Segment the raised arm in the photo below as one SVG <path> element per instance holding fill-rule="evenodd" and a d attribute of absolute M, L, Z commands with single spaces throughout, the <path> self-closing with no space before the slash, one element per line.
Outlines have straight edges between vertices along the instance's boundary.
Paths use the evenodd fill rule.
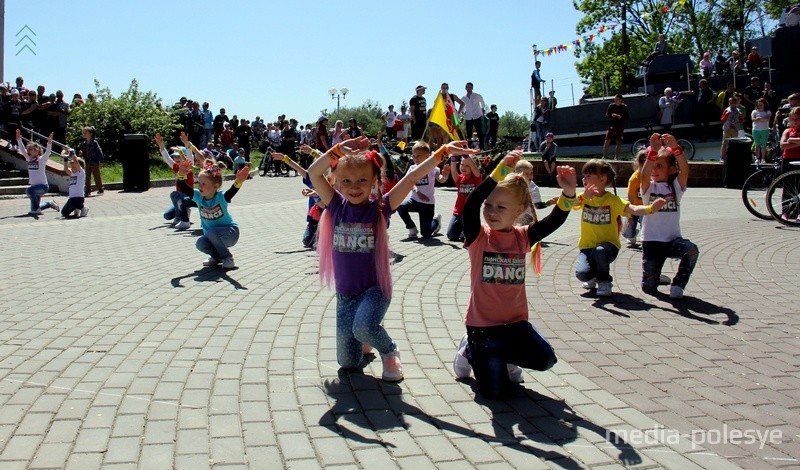
<path fill-rule="evenodd" d="M 661 136 L 657 133 L 653 133 L 650 138 L 650 146 L 649 146 L 647 158 L 641 169 L 641 179 L 640 184 L 641 194 L 644 195 L 650 187 L 650 178 L 652 174 L 653 166 L 657 157 L 658 152 L 661 147 Z"/>
<path fill-rule="evenodd" d="M 273 160 L 279 160 L 283 162 L 293 170 L 300 174 L 304 179 L 307 174 L 306 170 L 296 162 L 292 160 L 289 156 L 275 151 L 272 155 Z"/>
<path fill-rule="evenodd" d="M 664 140 L 664 143 L 671 149 L 676 158 L 677 164 L 679 171 L 677 179 L 682 190 L 687 189 L 689 174 L 689 165 L 682 148 L 678 143 L 676 138 L 670 134 L 661 135 Z"/>
<path fill-rule="evenodd" d="M 163 160 L 170 168 L 173 168 L 174 162 L 169 153 L 165 147 L 162 136 L 158 133 L 156 133 L 154 139 L 158 147 Z"/>
<path fill-rule="evenodd" d="M 325 173 L 331 166 L 333 162 L 346 155 L 354 155 L 364 152 L 369 146 L 369 139 L 362 137 L 345 141 L 335 145 L 321 156 L 317 156 L 312 150 L 312 155 L 316 157 L 315 161 L 308 167 L 308 174 L 314 188 L 323 203 L 328 206 L 335 193 L 334 189 L 325 177 Z"/>

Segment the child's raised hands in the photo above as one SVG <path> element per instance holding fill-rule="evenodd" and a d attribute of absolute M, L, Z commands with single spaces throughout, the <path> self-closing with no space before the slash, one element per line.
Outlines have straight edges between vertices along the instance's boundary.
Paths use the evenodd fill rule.
<path fill-rule="evenodd" d="M 661 148 L 662 143 L 661 139 L 661 135 L 657 133 L 653 133 L 650 138 L 650 146 L 651 150 L 656 152 L 660 150 Z"/>
<path fill-rule="evenodd" d="M 444 146 L 448 155 L 473 155 L 479 153 L 479 150 L 470 148 L 467 141 L 463 140 L 457 141 L 450 142 Z"/>
<path fill-rule="evenodd" d="M 185 147 L 189 148 L 191 144 L 189 141 L 188 136 L 185 131 L 181 131 L 179 137 L 181 141 L 184 145 Z"/>
<path fill-rule="evenodd" d="M 676 149 L 680 146 L 679 145 L 676 138 L 673 135 L 669 134 L 662 134 L 661 138 L 662 138 L 664 145 L 672 149 Z"/>
<path fill-rule="evenodd" d="M 192 163 L 190 159 L 186 158 L 183 158 L 179 163 L 179 169 L 178 173 L 183 176 L 187 175 L 188 173 L 192 171 Z"/>
<path fill-rule="evenodd" d="M 53 139 L 54 134 L 51 132 L 48 137 L 47 145 L 52 145 Z"/>
<path fill-rule="evenodd" d="M 250 164 L 246 163 L 241 169 L 236 172 L 236 176 L 235 181 L 241 185 L 248 177 L 250 173 Z"/>
<path fill-rule="evenodd" d="M 302 144 L 299 149 L 302 153 L 306 154 L 310 154 L 311 153 L 313 149 L 308 145 L 306 144 Z"/>
<path fill-rule="evenodd" d="M 513 150 L 504 156 L 501 162 L 501 164 L 509 167 L 514 168 L 521 158 L 522 156 L 522 150 Z"/>
<path fill-rule="evenodd" d="M 161 149 L 165 148 L 162 136 L 157 132 L 154 137 L 154 140 L 160 149 Z"/>
<path fill-rule="evenodd" d="M 370 142 L 368 138 L 362 136 L 351 139 L 348 139 L 338 144 L 340 151 L 345 155 L 357 155 L 366 151 L 370 147 Z"/>
<path fill-rule="evenodd" d="M 21 132 L 19 128 L 17 128 L 15 134 L 15 140 L 19 140 L 21 137 Z"/>
<path fill-rule="evenodd" d="M 667 203 L 666 199 L 662 198 L 658 198 L 651 204 L 653 213 L 660 211 L 660 210 L 663 206 L 667 204 Z"/>
<path fill-rule="evenodd" d="M 577 177 L 575 168 L 568 165 L 565 165 L 556 167 L 557 173 L 557 182 L 562 189 L 566 196 L 574 197 L 577 186 Z"/>
<path fill-rule="evenodd" d="M 282 159 L 286 156 L 284 154 L 277 152 L 273 152 L 272 155 L 272 159 L 275 160 L 279 160 L 277 161 L 284 160 Z"/>

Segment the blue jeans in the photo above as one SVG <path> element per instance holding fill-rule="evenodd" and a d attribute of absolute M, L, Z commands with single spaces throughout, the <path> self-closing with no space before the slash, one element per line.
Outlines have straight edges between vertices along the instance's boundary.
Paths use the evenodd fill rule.
<path fill-rule="evenodd" d="M 457 242 L 464 239 L 463 234 L 463 216 L 454 214 L 450 220 L 446 235 L 448 240 Z"/>
<path fill-rule="evenodd" d="M 667 258 L 679 259 L 680 263 L 676 274 L 672 281 L 672 285 L 676 285 L 685 288 L 696 264 L 699 256 L 699 248 L 688 239 L 678 238 L 670 242 L 647 241 L 642 243 L 643 273 L 641 286 L 643 291 L 652 293 L 656 291 L 663 266 Z"/>
<path fill-rule="evenodd" d="M 61 213 L 63 217 L 67 218 L 72 217 L 72 211 L 83 209 L 85 200 L 85 198 L 81 197 L 70 197 L 67 201 L 62 208 Z"/>
<path fill-rule="evenodd" d="M 406 229 L 417 228 L 409 214 L 413 212 L 418 212 L 420 220 L 420 233 L 422 237 L 430 237 L 435 229 L 439 226 L 434 217 L 435 208 L 434 204 L 422 203 L 408 198 L 398 207 L 397 212 L 405 224 Z"/>
<path fill-rule="evenodd" d="M 197 207 L 190 197 L 179 191 L 173 191 L 170 195 L 170 199 L 172 203 L 172 206 L 168 207 L 163 216 L 165 220 L 170 220 L 176 218 L 183 222 L 189 222 L 188 209 L 190 207 Z"/>
<path fill-rule="evenodd" d="M 489 327 L 467 327 L 468 340 L 467 359 L 473 368 L 479 393 L 489 398 L 499 398 L 507 393 L 511 385 L 508 376 L 507 364 L 514 364 L 520 367 L 541 371 L 549 370 L 557 361 L 554 350 L 548 341 L 527 320 L 511 324 Z"/>
<path fill-rule="evenodd" d="M 337 361 L 341 367 L 348 369 L 357 368 L 362 364 L 364 357 L 362 350 L 362 344 L 367 343 L 371 345 L 382 355 L 397 350 L 396 344 L 381 325 L 382 321 L 390 303 L 390 299 L 385 298 L 379 286 L 372 286 L 361 294 L 351 295 L 337 294 L 336 321 L 337 355 Z"/>
<path fill-rule="evenodd" d="M 616 246 L 608 242 L 604 242 L 593 248 L 580 250 L 575 267 L 575 275 L 580 281 L 585 282 L 595 279 L 599 282 L 608 282 L 612 281 L 612 277 L 610 273 L 611 264 L 617 257 L 619 250 Z"/>
<path fill-rule="evenodd" d="M 212 227 L 202 236 L 197 240 L 196 245 L 197 249 L 215 259 L 222 260 L 232 256 L 228 248 L 234 246 L 238 242 L 239 234 L 239 228 L 236 226 L 228 226 L 226 227 Z"/>
<path fill-rule="evenodd" d="M 44 184 L 40 184 L 36 185 L 31 185 L 28 189 L 27 187 L 26 193 L 30 200 L 30 211 L 42 210 L 46 209 L 50 207 L 48 203 L 41 204 L 41 197 L 46 193 L 48 189 L 48 185 Z"/>
<path fill-rule="evenodd" d="M 630 220 L 626 222 L 622 233 L 623 237 L 630 239 L 635 239 L 638 233 L 638 229 L 640 224 L 641 224 L 642 218 L 641 216 L 630 216 Z"/>

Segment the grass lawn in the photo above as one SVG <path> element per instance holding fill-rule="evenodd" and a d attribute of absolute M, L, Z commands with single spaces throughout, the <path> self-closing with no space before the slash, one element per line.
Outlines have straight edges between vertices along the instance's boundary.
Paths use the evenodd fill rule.
<path fill-rule="evenodd" d="M 175 175 L 170 167 L 168 167 L 161 158 L 160 154 L 150 156 L 150 180 L 174 179 Z M 101 173 L 103 182 L 114 183 L 123 181 L 123 167 L 122 163 L 117 161 L 112 163 L 104 163 L 101 167 Z M 255 173 L 263 154 L 254 149 L 251 153 L 251 172 Z M 233 174 L 232 170 L 228 169 L 223 173 L 228 174 Z"/>

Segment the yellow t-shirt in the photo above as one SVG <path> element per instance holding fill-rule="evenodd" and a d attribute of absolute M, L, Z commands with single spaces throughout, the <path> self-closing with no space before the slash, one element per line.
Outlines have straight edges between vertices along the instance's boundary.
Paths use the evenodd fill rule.
<path fill-rule="evenodd" d="M 629 179 L 628 184 L 628 195 L 635 194 L 635 196 L 631 204 L 638 205 L 643 205 L 643 202 L 641 194 L 641 184 L 640 186 L 641 179 L 640 170 L 635 170 Z"/>
<path fill-rule="evenodd" d="M 620 228 L 619 218 L 624 214 L 625 208 L 631 203 L 610 192 L 606 192 L 601 196 L 585 200 L 576 205 L 575 209 L 582 209 L 581 228 L 581 234 L 578 249 L 596 248 L 600 243 L 609 242 L 620 248 L 620 242 L 619 238 Z"/>

